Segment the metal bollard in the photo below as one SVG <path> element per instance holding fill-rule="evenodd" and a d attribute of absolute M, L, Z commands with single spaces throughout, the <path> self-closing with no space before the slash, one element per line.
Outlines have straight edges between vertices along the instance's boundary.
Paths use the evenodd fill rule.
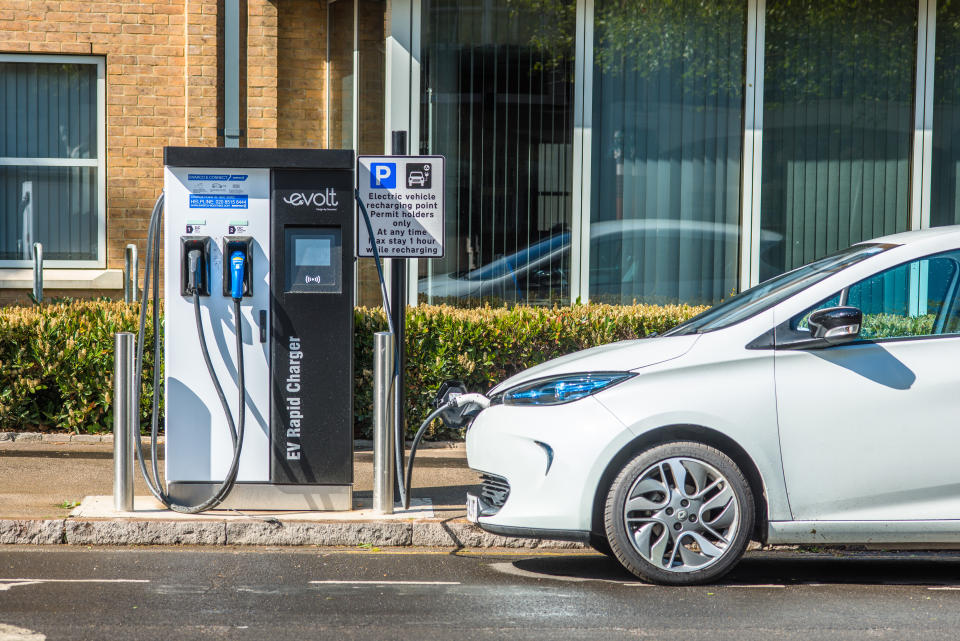
<path fill-rule="evenodd" d="M 392 514 L 394 506 L 394 478 L 395 474 L 393 405 L 391 391 L 393 380 L 395 350 L 394 345 L 394 335 L 389 332 L 377 332 L 374 336 L 374 378 L 373 401 L 374 463 L 373 507 L 376 512 L 382 514 Z"/>
<path fill-rule="evenodd" d="M 43 251 L 42 243 L 36 242 L 33 245 L 33 295 L 36 302 L 41 303 L 43 299 Z"/>
<path fill-rule="evenodd" d="M 135 303 L 138 299 L 138 252 L 136 244 L 128 244 L 125 249 L 124 288 L 124 301 L 127 303 Z"/>
<path fill-rule="evenodd" d="M 133 333 L 122 332 L 115 334 L 114 392 L 113 406 L 114 412 L 114 510 L 128 512 L 133 511 L 134 488 L 133 475 L 133 464 L 134 450 L 139 432 L 137 428 L 136 405 L 134 368 L 135 342 Z"/>

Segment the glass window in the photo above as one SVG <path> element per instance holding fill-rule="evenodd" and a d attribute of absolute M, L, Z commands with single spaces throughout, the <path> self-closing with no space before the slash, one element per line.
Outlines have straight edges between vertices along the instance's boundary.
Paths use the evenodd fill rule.
<path fill-rule="evenodd" d="M 0 263 L 12 266 L 31 263 L 33 242 L 42 242 L 46 261 L 98 261 L 102 228 L 100 178 L 103 166 L 99 151 L 98 125 L 103 117 L 98 111 L 98 63 L 72 63 L 69 58 L 32 56 L 0 55 L 0 113 L 4 117 L 0 126 Z"/>
<path fill-rule="evenodd" d="M 906 263 L 879 273 L 857 283 L 797 316 L 791 322 L 791 330 L 809 331 L 807 320 L 810 314 L 818 309 L 846 305 L 859 308 L 863 315 L 860 336 L 865 339 L 878 339 L 960 333 L 960 313 L 957 294 L 960 269 L 960 252 L 950 252 Z"/>
<path fill-rule="evenodd" d="M 573 111 L 573 45 L 576 20 L 575 1 L 545 3 L 534 0 L 422 0 L 420 152 L 446 156 L 447 223 L 444 259 L 420 261 L 419 297 L 423 302 L 469 305 L 483 301 L 540 304 L 569 303 Z"/>
<path fill-rule="evenodd" d="M 932 133 L 933 151 L 931 185 L 930 226 L 960 224 L 960 0 L 938 0 L 936 4 L 936 29 L 935 44 L 933 129 Z"/>
<path fill-rule="evenodd" d="M 737 290 L 740 235 L 740 191 L 746 15 L 747 3 L 742 1 L 622 3 L 616 0 L 597 0 L 595 8 L 590 265 L 590 299 L 610 303 L 714 303 Z"/>
<path fill-rule="evenodd" d="M 836 3 L 817 0 L 767 0 L 765 20 L 763 137 L 761 191 L 761 228 L 779 240 L 761 251 L 760 277 L 761 281 L 859 241 L 905 230 L 909 227 L 909 181 L 911 144 L 914 124 L 914 81 L 917 41 L 917 2 L 905 0 L 844 0 Z"/>

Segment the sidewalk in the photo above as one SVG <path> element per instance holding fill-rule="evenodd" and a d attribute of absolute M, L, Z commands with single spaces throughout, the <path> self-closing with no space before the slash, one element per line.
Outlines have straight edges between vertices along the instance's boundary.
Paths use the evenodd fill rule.
<path fill-rule="evenodd" d="M 354 456 L 354 512 L 244 512 L 217 509 L 200 515 L 175 514 L 164 509 L 150 495 L 137 467 L 135 471 L 135 512 L 117 513 L 112 511 L 113 443 L 89 439 L 54 442 L 31 437 L 0 441 L 0 543 L 36 543 L 94 545 L 302 545 L 496 547 L 582 547 L 573 543 L 499 537 L 484 532 L 465 520 L 465 493 L 479 484 L 478 475 L 466 467 L 466 454 L 461 444 L 442 448 L 418 449 L 413 477 L 411 510 L 387 516 L 371 513 L 373 452 L 359 445 Z"/>

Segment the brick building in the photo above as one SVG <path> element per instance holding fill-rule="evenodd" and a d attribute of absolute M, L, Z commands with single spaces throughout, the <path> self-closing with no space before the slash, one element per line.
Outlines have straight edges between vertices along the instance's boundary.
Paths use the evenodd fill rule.
<path fill-rule="evenodd" d="M 36 239 L 44 242 L 45 296 L 121 296 L 125 245 L 137 243 L 142 263 L 149 214 L 162 186 L 162 148 L 167 145 L 217 146 L 224 142 L 224 0 L 106 0 L 102 2 L 43 0 L 0 0 L 0 106 L 7 125 L 0 127 L 0 304 L 25 301 L 32 285 L 31 246 Z M 378 154 L 383 148 L 384 29 L 387 5 L 381 0 L 322 2 L 318 0 L 240 0 L 240 68 L 241 146 L 266 147 L 353 148 L 355 130 L 359 149 Z M 378 97 L 359 108 L 357 123 L 352 117 L 354 87 Z M 363 31 L 355 41 L 353 24 L 356 17 Z M 354 57 L 361 74 L 354 83 Z"/>
<path fill-rule="evenodd" d="M 442 259 L 410 261 L 410 302 L 497 300 L 563 305 L 577 300 L 709 303 L 855 242 L 894 232 L 960 223 L 960 5 L 943 0 L 711 0 L 707 2 L 616 0 L 228 0 L 239 3 L 241 146 L 351 148 L 362 153 L 382 153 L 392 131 L 407 131 L 410 151 L 446 156 L 446 254 Z M 148 212 L 160 188 L 162 146 L 223 144 L 225 0 L 94 1 L 0 0 L 0 297 L 0 302 L 25 299 L 30 283 L 30 242 L 43 240 L 47 262 L 46 290 L 54 294 L 118 295 L 124 245 L 143 242 Z M 367 259 L 361 260 L 359 302 L 378 301 Z"/>

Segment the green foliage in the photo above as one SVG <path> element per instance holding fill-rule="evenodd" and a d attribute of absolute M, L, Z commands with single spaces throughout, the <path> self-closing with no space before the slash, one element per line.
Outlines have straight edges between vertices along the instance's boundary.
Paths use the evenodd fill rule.
<path fill-rule="evenodd" d="M 445 306 L 421 306 L 407 310 L 406 408 L 410 432 L 414 432 L 430 410 L 433 393 L 444 379 L 463 379 L 471 391 L 486 391 L 494 384 L 526 368 L 564 354 L 597 345 L 659 333 L 702 311 L 703 307 L 638 305 L 618 306 L 592 304 L 550 308 L 514 307 L 463 309 Z M 78 301 L 51 305 L 0 308 L 0 430 L 66 430 L 77 433 L 110 431 L 112 424 L 112 385 L 114 333 L 121 331 L 135 332 L 140 305 L 103 301 Z M 373 332 L 386 330 L 386 320 L 381 309 L 355 309 L 355 434 L 365 438 L 371 435 Z M 148 431 L 153 369 L 151 340 L 145 346 L 145 367 L 141 397 L 141 430 Z M 437 425 L 430 438 L 455 438 L 460 436 Z M 148 313 L 148 336 L 152 332 Z"/>
<path fill-rule="evenodd" d="M 107 301 L 74 301 L 28 307 L 0 307 L 0 430 L 64 430 L 76 433 L 95 433 L 109 431 L 112 425 L 112 386 L 114 333 L 123 331 L 136 332 L 139 306 Z M 152 341 L 147 341 L 144 363 L 150 372 L 144 375 L 141 420 L 146 416 L 148 395 L 152 393 Z M 152 326 L 148 316 L 148 335 Z"/>
<path fill-rule="evenodd" d="M 916 336 L 921 336 L 933 334 L 936 315 L 930 314 L 915 316 L 905 316 L 894 314 L 863 314 L 860 337 L 868 339 Z"/>

